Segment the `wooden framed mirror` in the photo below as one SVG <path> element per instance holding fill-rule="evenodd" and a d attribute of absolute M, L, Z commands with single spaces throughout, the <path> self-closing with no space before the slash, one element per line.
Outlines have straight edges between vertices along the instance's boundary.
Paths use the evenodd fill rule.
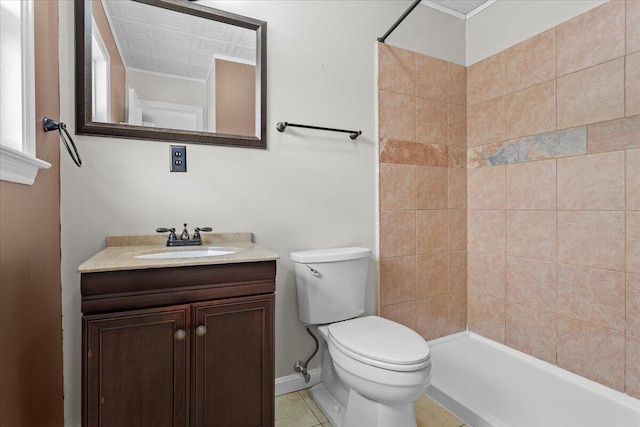
<path fill-rule="evenodd" d="M 267 111 L 266 22 L 207 7 L 184 0 L 75 0 L 76 48 L 76 134 L 258 148 L 266 149 L 266 123 Z"/>

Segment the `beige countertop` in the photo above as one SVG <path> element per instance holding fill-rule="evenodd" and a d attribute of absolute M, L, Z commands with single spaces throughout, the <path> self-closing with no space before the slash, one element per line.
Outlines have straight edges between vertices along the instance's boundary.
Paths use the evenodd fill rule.
<path fill-rule="evenodd" d="M 106 248 L 83 263 L 77 268 L 80 273 L 90 273 L 112 271 L 175 267 L 267 261 L 279 259 L 278 254 L 256 245 L 251 242 L 251 233 L 205 233 L 202 246 L 174 247 L 166 247 L 166 241 L 167 237 L 162 235 L 142 236 L 111 236 L 106 238 Z M 205 257 L 185 258 L 148 259 L 135 258 L 135 256 L 162 252 L 172 252 L 202 250 L 212 246 L 218 248 L 234 248 L 237 252 L 231 254 Z"/>

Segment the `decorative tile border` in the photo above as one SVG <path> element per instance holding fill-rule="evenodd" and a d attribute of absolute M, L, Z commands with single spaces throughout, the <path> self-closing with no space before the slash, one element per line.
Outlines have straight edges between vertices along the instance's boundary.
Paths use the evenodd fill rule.
<path fill-rule="evenodd" d="M 518 163 L 555 158 L 587 154 L 587 126 L 581 126 L 575 128 L 560 130 L 507 141 L 500 143 L 468 148 L 467 164 L 470 169 L 484 166 L 493 166 Z"/>

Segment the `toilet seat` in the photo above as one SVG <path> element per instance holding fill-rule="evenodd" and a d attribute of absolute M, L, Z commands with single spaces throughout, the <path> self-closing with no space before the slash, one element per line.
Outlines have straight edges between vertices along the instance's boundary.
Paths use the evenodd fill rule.
<path fill-rule="evenodd" d="M 419 334 L 408 328 L 392 321 L 375 316 L 370 316 L 332 324 L 328 326 L 328 338 L 334 349 L 353 359 L 371 366 L 394 371 L 407 372 L 416 371 L 422 369 L 430 364 L 430 356 L 428 344 Z"/>

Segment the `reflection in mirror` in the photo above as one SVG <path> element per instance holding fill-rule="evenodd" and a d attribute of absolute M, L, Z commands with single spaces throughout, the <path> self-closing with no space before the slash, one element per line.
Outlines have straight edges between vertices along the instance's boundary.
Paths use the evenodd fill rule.
<path fill-rule="evenodd" d="M 84 110 L 79 113 L 78 133 L 113 135 L 171 140 L 188 141 L 187 133 L 195 142 L 266 147 L 264 119 L 266 115 L 265 88 L 265 23 L 179 0 L 75 0 L 83 6 L 84 25 L 89 25 L 82 34 L 86 39 L 81 50 L 78 40 L 77 48 L 85 57 L 76 63 L 84 64 Z"/>

